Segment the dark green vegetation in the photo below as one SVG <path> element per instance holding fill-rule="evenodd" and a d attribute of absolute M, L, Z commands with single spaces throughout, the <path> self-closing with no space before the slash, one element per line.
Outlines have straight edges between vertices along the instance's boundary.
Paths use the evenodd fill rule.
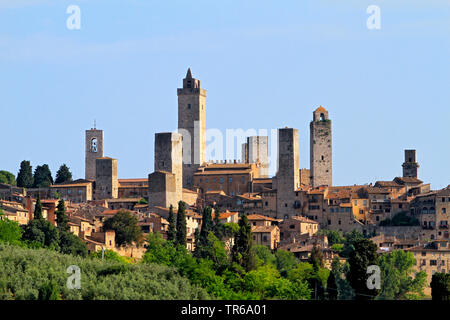
<path fill-rule="evenodd" d="M 141 240 L 142 232 L 141 228 L 138 225 L 138 221 L 136 217 L 130 212 L 125 210 L 119 210 L 117 214 L 112 217 L 105 220 L 103 227 L 104 231 L 111 230 L 115 230 L 115 240 L 117 245 L 130 245 L 138 242 Z"/>
<path fill-rule="evenodd" d="M 61 183 L 68 182 L 72 181 L 72 173 L 71 173 L 69 168 L 65 165 L 67 164 L 62 164 L 56 174 L 56 176 L 55 183 L 57 184 Z"/>
<path fill-rule="evenodd" d="M 391 219 L 386 219 L 380 222 L 380 226 L 419 226 L 420 224 L 419 220 L 418 219 L 414 217 L 408 216 L 406 212 L 401 212 L 397 214 Z"/>
<path fill-rule="evenodd" d="M 444 300 L 449 301 L 450 299 L 450 273 L 435 273 L 432 277 L 431 285 L 432 293 L 432 299 L 435 300 L 439 301 Z"/>
<path fill-rule="evenodd" d="M 27 249 L 0 243 L 0 300 L 11 299 L 29 300 L 44 299 L 61 299 L 65 300 L 74 299 L 84 299 L 88 300 L 101 299 L 118 299 L 122 300 L 133 299 L 184 299 L 188 300 L 195 299 L 209 299 L 210 297 L 205 290 L 190 284 L 189 280 L 180 276 L 175 269 L 165 266 L 150 264 L 128 264 L 110 259 L 100 260 L 96 258 L 85 258 L 69 255 L 64 255 L 47 249 Z M 67 273 L 67 268 L 72 265 L 77 265 L 81 270 L 81 289 L 68 289 L 66 283 L 71 274 Z"/>
<path fill-rule="evenodd" d="M 1 170 L 0 173 L 0 183 L 3 183 L 15 186 L 16 184 L 16 180 L 14 174 L 11 173 L 7 171 Z"/>

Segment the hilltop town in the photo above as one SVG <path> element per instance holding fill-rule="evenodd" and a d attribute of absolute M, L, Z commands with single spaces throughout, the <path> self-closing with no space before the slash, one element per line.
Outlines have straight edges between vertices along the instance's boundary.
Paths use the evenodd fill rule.
<path fill-rule="evenodd" d="M 450 185 L 440 190 L 432 190 L 429 183 L 420 180 L 416 150 L 404 150 L 403 174 L 388 181 L 373 181 L 363 185 L 333 186 L 332 131 L 332 117 L 322 105 L 314 109 L 310 123 L 310 166 L 306 169 L 299 166 L 299 137 L 297 128 L 278 128 L 277 172 L 274 177 L 269 176 L 269 145 L 267 136 L 249 136 L 243 145 L 241 159 L 213 161 L 206 158 L 206 91 L 189 69 L 178 91 L 178 132 L 156 132 L 154 139 L 154 171 L 139 179 L 118 179 L 119 161 L 104 154 L 105 133 L 95 127 L 85 131 L 85 178 L 66 181 L 39 188 L 15 186 L 5 183 L 0 183 L 0 207 L 5 217 L 25 226 L 33 219 L 37 198 L 43 206 L 43 218 L 57 226 L 56 211 L 62 198 L 66 203 L 69 230 L 84 242 L 90 252 L 112 250 L 123 256 L 141 259 L 147 250 L 144 244 L 116 245 L 115 231 L 103 228 L 104 221 L 124 210 L 132 212 L 144 234 L 158 233 L 167 239 L 171 206 L 175 215 L 181 201 L 186 207 L 186 250 L 195 251 L 197 231 L 202 227 L 202 213 L 205 207 L 215 208 L 221 223 L 237 223 L 245 215 L 250 224 L 254 244 L 268 247 L 271 251 L 284 250 L 291 252 L 301 261 L 307 261 L 318 246 L 322 252 L 326 267 L 330 269 L 334 258 L 342 259 L 338 248 L 331 245 L 325 231 L 332 230 L 345 234 L 356 230 L 375 243 L 380 254 L 401 250 L 412 253 L 416 259 L 415 271 L 425 271 L 429 285 L 434 272 L 447 273 L 450 269 L 449 231 L 450 197 Z M 229 238 L 228 250 L 235 239 Z"/>

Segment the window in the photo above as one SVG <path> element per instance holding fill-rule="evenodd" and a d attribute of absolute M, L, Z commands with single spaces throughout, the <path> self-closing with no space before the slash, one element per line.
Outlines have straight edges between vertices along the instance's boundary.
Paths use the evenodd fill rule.
<path fill-rule="evenodd" d="M 445 214 L 446 212 L 446 208 L 442 208 L 442 213 Z"/>
<path fill-rule="evenodd" d="M 330 212 L 333 213 L 334 213 L 334 208 L 330 208 Z"/>
<path fill-rule="evenodd" d="M 188 104 L 187 107 L 189 109 L 191 109 L 191 104 Z"/>
<path fill-rule="evenodd" d="M 67 193 L 70 195 L 71 193 L 71 189 L 68 189 Z"/>
<path fill-rule="evenodd" d="M 376 216 L 376 221 L 379 221 L 380 219 L 380 217 L 378 216 Z"/>
<path fill-rule="evenodd" d="M 331 221 L 332 220 L 328 219 L 328 225 L 331 225 Z"/>
<path fill-rule="evenodd" d="M 267 242 L 267 237 L 265 234 L 263 237 L 263 241 L 266 242 Z"/>
<path fill-rule="evenodd" d="M 232 183 L 232 179 L 233 181 L 232 177 L 229 177 L 229 183 Z"/>
<path fill-rule="evenodd" d="M 357 206 L 357 200 L 354 200 L 354 205 Z"/>
<path fill-rule="evenodd" d="M 367 206 L 367 200 L 364 200 L 363 203 L 364 206 Z"/>
<path fill-rule="evenodd" d="M 268 201 L 265 201 L 265 206 L 268 206 Z"/>
<path fill-rule="evenodd" d="M 436 266 L 437 264 L 437 260 L 430 260 L 430 266 Z"/>
<path fill-rule="evenodd" d="M 220 182 L 222 185 L 223 181 L 223 177 L 220 177 Z"/>
<path fill-rule="evenodd" d="M 339 219 L 338 224 L 341 225 L 341 220 L 340 221 Z"/>
<path fill-rule="evenodd" d="M 241 178 L 241 183 L 244 184 L 245 182 L 245 178 L 243 175 Z"/>
<path fill-rule="evenodd" d="M 445 197 L 443 197 L 442 200 L 442 202 L 445 202 Z"/>
<path fill-rule="evenodd" d="M 295 229 L 295 225 L 292 224 L 288 227 L 291 229 Z"/>
<path fill-rule="evenodd" d="M 208 177 L 207 179 L 206 177 L 205 182 L 208 183 L 209 181 Z"/>

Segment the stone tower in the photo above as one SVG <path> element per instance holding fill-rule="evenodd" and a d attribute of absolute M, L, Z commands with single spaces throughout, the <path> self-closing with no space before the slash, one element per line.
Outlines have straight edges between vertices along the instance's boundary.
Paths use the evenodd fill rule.
<path fill-rule="evenodd" d="M 182 153 L 183 147 L 181 134 L 174 132 L 169 132 L 165 133 L 159 133 L 155 134 L 155 157 L 154 166 L 155 172 L 149 175 L 149 207 L 159 206 L 168 208 L 171 204 L 177 209 L 178 201 L 182 200 L 182 184 L 183 172 Z"/>
<path fill-rule="evenodd" d="M 328 115 L 328 111 L 321 106 L 313 112 L 313 119 L 310 123 L 310 162 L 311 184 L 314 187 L 323 185 L 332 186 L 332 130 L 331 121 Z"/>
<path fill-rule="evenodd" d="M 281 129 L 278 129 L 278 159 L 276 179 L 277 181 L 277 218 L 284 218 L 287 216 L 295 215 L 296 213 L 294 209 L 294 201 L 295 190 L 300 187 L 299 170 L 299 145 L 298 130 L 291 128 L 285 128 Z"/>
<path fill-rule="evenodd" d="M 85 139 L 85 179 L 90 180 L 95 180 L 96 176 L 96 158 L 103 157 L 104 155 L 103 143 L 104 139 L 103 130 L 97 130 L 95 127 L 90 130 L 86 130 Z"/>
<path fill-rule="evenodd" d="M 96 158 L 96 167 L 95 198 L 96 200 L 109 199 L 113 199 L 118 198 L 118 164 L 117 159 L 106 157 Z"/>
<path fill-rule="evenodd" d="M 268 136 L 252 136 L 247 138 L 247 142 L 242 145 L 242 158 L 243 162 L 248 163 L 260 163 L 259 174 L 259 178 L 267 178 L 268 176 L 269 165 L 268 158 Z"/>
<path fill-rule="evenodd" d="M 402 165 L 403 169 L 403 177 L 412 177 L 417 178 L 418 176 L 418 172 L 419 164 L 417 163 L 416 154 L 416 150 L 405 150 L 405 161 Z"/>
<path fill-rule="evenodd" d="M 183 138 L 183 186 L 187 188 L 192 188 L 193 184 L 193 175 L 199 166 L 203 164 L 206 160 L 206 90 L 202 89 L 200 85 L 200 81 L 192 77 L 191 69 L 188 69 L 185 80 L 183 78 L 183 88 L 177 88 L 178 102 L 178 132 L 182 134 Z"/>

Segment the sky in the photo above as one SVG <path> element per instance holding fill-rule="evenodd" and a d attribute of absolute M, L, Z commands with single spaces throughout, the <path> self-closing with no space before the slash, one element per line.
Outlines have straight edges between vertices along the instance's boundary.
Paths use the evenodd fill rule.
<path fill-rule="evenodd" d="M 181 87 L 188 67 L 207 91 L 207 129 L 219 129 L 225 135 L 227 129 L 274 130 L 288 126 L 299 129 L 300 168 L 309 168 L 309 126 L 313 110 L 321 105 L 328 109 L 333 128 L 333 185 L 363 184 L 401 176 L 405 149 L 417 149 L 420 178 L 435 190 L 450 185 L 450 0 L 344 0 L 269 1 L 265 0 L 171 0 L 165 1 L 139 0 L 0 0 L 0 109 L 2 132 L 0 169 L 17 174 L 21 160 L 30 160 L 33 167 L 48 163 L 54 175 L 63 162 L 69 166 L 75 178 L 84 178 L 84 135 L 96 119 L 97 128 L 105 131 L 105 155 L 118 159 L 119 178 L 144 178 L 153 171 L 154 133 L 177 130 L 177 88 Z M 71 4 L 80 7 L 80 30 L 72 30 L 67 27 L 67 9 Z M 366 11 L 371 4 L 380 7 L 380 29 L 369 29 L 366 23 L 371 14 Z M 276 159 L 276 140 L 270 139 L 270 150 L 275 150 L 272 159 Z M 270 163 L 270 174 L 275 175 L 276 161 Z M 241 159 L 240 146 L 233 158 Z"/>

